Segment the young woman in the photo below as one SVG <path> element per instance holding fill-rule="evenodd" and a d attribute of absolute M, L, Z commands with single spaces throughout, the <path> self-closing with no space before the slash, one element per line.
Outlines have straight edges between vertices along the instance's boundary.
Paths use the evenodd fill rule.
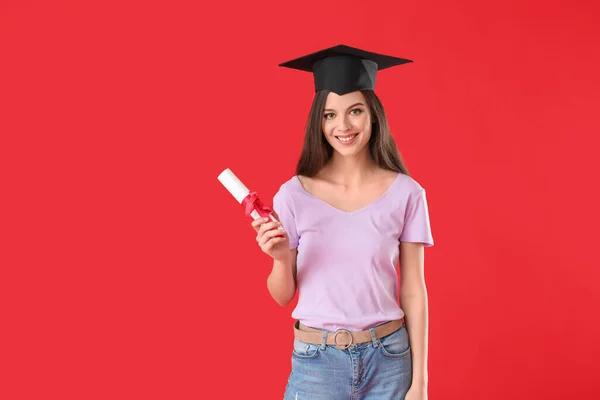
<path fill-rule="evenodd" d="M 292 370 L 285 390 L 285 399 L 394 399 L 421 400 L 427 399 L 427 295 L 424 277 L 424 247 L 433 245 L 424 188 L 409 176 L 390 132 L 382 104 L 373 91 L 376 70 L 410 61 L 376 54 L 345 46 L 336 46 L 281 65 L 314 72 L 316 92 L 308 120 L 304 145 L 295 175 L 281 186 L 272 202 L 279 223 L 258 219 L 251 223 L 257 233 L 256 239 L 262 250 L 275 260 L 267 284 L 270 294 L 279 305 L 286 306 L 298 294 L 298 304 L 291 315 L 295 319 Z M 400 266 L 401 285 L 397 278 L 398 262 Z"/>

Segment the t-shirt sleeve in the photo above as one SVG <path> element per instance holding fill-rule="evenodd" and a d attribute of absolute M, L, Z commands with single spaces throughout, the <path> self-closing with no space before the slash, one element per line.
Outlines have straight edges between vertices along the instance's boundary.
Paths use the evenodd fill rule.
<path fill-rule="evenodd" d="M 411 199 L 405 213 L 404 224 L 403 230 L 399 239 L 402 242 L 414 242 L 423 243 L 427 247 L 434 245 L 431 229 L 425 190 L 421 189 L 419 193 Z"/>
<path fill-rule="evenodd" d="M 299 237 L 297 230 L 295 216 L 293 210 L 293 205 L 289 197 L 282 187 L 275 195 L 273 199 L 273 208 L 279 217 L 279 222 L 281 222 L 285 231 L 288 233 L 290 245 L 290 249 L 293 249 L 297 247 L 299 243 Z"/>

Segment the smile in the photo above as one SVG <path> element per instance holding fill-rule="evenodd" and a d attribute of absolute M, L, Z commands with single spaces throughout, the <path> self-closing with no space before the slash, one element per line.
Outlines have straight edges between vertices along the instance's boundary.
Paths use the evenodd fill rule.
<path fill-rule="evenodd" d="M 344 144 L 348 144 L 353 142 L 358 135 L 358 132 L 357 134 L 340 136 L 335 136 L 338 140 L 340 142 Z"/>

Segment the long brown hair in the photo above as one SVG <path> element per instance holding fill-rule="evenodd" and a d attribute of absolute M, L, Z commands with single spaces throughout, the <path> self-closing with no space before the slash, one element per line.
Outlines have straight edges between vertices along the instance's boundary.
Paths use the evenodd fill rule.
<path fill-rule="evenodd" d="M 296 169 L 296 174 L 311 177 L 316 175 L 332 157 L 333 149 L 324 136 L 322 130 L 322 119 L 326 101 L 329 91 L 320 91 L 315 94 L 306 126 L 304 144 Z M 372 115 L 372 130 L 370 139 L 368 144 L 371 156 L 379 167 L 409 175 L 408 171 L 403 161 L 390 130 L 382 103 L 373 90 L 361 90 Z"/>

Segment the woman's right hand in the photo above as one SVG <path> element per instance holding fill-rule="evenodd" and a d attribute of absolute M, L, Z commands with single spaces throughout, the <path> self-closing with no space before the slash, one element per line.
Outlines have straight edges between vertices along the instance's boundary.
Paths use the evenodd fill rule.
<path fill-rule="evenodd" d="M 279 222 L 273 222 L 268 218 L 258 218 L 252 222 L 252 226 L 257 233 L 256 239 L 263 252 L 271 257 L 275 260 L 284 261 L 291 255 L 289 244 L 289 238 L 287 232 L 282 229 L 278 229 L 283 225 Z M 278 216 L 274 213 L 275 218 L 279 220 Z"/>

